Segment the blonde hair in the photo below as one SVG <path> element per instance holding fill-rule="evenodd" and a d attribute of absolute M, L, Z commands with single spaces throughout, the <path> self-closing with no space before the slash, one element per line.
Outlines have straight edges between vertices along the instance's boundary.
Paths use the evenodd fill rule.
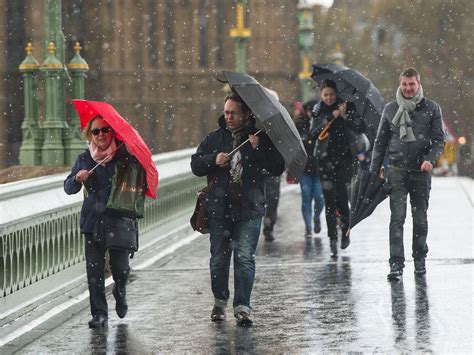
<path fill-rule="evenodd" d="M 97 119 L 103 119 L 103 117 L 99 115 L 98 115 L 96 116 L 95 116 L 89 120 L 83 133 L 84 138 L 89 142 L 91 142 L 92 138 L 91 130 L 92 128 L 92 123 Z"/>

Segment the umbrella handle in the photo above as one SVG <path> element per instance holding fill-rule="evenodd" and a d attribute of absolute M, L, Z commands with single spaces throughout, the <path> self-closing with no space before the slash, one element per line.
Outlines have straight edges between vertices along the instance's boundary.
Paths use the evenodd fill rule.
<path fill-rule="evenodd" d="M 329 134 L 329 130 L 331 126 L 335 119 L 335 117 L 328 122 L 321 132 L 318 137 L 319 140 L 323 140 L 327 138 Z"/>
<path fill-rule="evenodd" d="M 379 172 L 379 176 L 381 179 L 385 179 L 385 168 L 382 166 Z"/>
<path fill-rule="evenodd" d="M 235 148 L 229 153 L 228 154 L 230 158 L 233 154 L 234 154 L 245 144 L 250 140 L 248 139 L 247 139 L 238 146 Z M 262 129 L 258 130 L 254 135 L 258 135 L 261 131 L 262 133 Z"/>

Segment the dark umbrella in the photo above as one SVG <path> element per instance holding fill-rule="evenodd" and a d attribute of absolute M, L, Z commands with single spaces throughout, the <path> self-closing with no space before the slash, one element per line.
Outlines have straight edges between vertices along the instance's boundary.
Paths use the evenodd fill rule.
<path fill-rule="evenodd" d="M 327 79 L 333 80 L 336 84 L 338 97 L 345 101 L 349 101 L 353 103 L 359 115 L 363 118 L 367 128 L 367 135 L 372 146 L 373 144 L 380 119 L 384 106 L 384 102 L 383 98 L 378 90 L 369 79 L 364 76 L 357 70 L 336 64 L 322 64 L 320 65 L 313 65 L 313 72 L 311 76 L 318 84 Z"/>
<path fill-rule="evenodd" d="M 296 127 L 288 112 L 275 97 L 252 77 L 245 74 L 233 72 L 223 71 L 223 74 L 227 82 L 232 88 L 242 99 L 246 103 L 263 127 L 265 132 L 269 137 L 284 159 L 288 168 L 289 173 L 294 177 L 299 180 L 304 171 L 307 155 Z"/>
<path fill-rule="evenodd" d="M 389 183 L 382 177 L 375 173 L 369 171 L 361 170 L 353 180 L 351 186 L 351 203 L 350 226 L 348 233 L 349 234 L 351 229 L 358 223 L 372 214 L 375 209 L 390 193 L 391 188 Z"/>

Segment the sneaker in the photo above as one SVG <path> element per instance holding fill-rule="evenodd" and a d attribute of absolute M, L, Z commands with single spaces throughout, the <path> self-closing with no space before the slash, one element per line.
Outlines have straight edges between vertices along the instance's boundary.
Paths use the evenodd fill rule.
<path fill-rule="evenodd" d="M 305 234 L 305 238 L 312 238 L 312 234 L 311 229 L 306 229 Z"/>
<path fill-rule="evenodd" d="M 321 223 L 319 218 L 315 218 L 314 221 L 314 233 L 317 234 L 321 232 Z"/>
<path fill-rule="evenodd" d="M 251 326 L 253 322 L 250 316 L 247 312 L 242 311 L 240 312 L 239 312 L 235 315 L 238 327 L 239 326 L 245 327 L 247 326 Z"/>
<path fill-rule="evenodd" d="M 225 307 L 214 306 L 212 310 L 211 316 L 211 320 L 214 322 L 218 322 L 223 321 L 226 319 L 224 308 Z"/>
<path fill-rule="evenodd" d="M 337 246 L 337 239 L 333 238 L 331 238 L 330 241 L 330 246 L 331 256 L 333 257 L 337 256 L 338 251 Z"/>
<path fill-rule="evenodd" d="M 264 230 L 264 232 L 263 233 L 266 241 L 273 241 L 275 240 L 274 235 L 272 230 Z"/>
<path fill-rule="evenodd" d="M 107 316 L 101 314 L 99 315 L 94 315 L 93 317 L 88 323 L 89 328 L 100 328 L 105 326 L 106 324 L 107 326 Z"/>
<path fill-rule="evenodd" d="M 350 238 L 349 236 L 344 234 L 341 238 L 341 249 L 346 249 L 350 244 Z"/>
<path fill-rule="evenodd" d="M 391 281 L 396 281 L 400 280 L 403 274 L 403 265 L 395 262 L 391 264 L 390 265 L 390 272 L 387 276 L 387 279 Z"/>
<path fill-rule="evenodd" d="M 415 267 L 414 272 L 417 275 L 422 275 L 426 274 L 425 261 L 424 257 L 420 259 L 415 259 L 414 262 Z"/>

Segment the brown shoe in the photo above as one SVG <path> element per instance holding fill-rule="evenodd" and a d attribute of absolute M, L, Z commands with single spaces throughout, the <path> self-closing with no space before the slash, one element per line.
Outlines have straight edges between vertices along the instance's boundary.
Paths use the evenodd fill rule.
<path fill-rule="evenodd" d="M 224 321 L 226 318 L 225 312 L 223 307 L 214 306 L 212 311 L 211 314 L 211 321 L 216 322 Z"/>
<path fill-rule="evenodd" d="M 250 316 L 247 312 L 242 311 L 240 312 L 239 312 L 235 315 L 238 327 L 239 326 L 246 327 L 251 326 L 253 322 Z"/>

